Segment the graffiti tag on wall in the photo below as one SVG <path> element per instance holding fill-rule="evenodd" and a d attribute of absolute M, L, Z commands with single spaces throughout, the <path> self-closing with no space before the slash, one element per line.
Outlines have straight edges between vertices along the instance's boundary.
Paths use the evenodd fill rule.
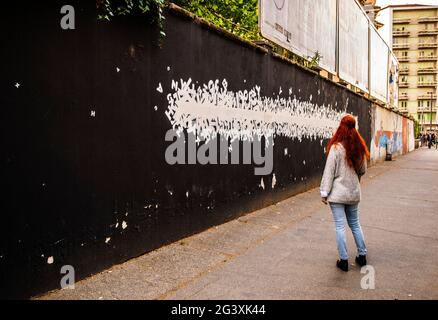
<path fill-rule="evenodd" d="M 193 84 L 191 79 L 185 80 L 181 79 L 179 83 L 173 80 L 171 87 L 174 92 L 167 95 L 168 107 L 166 114 L 174 129 L 181 131 L 185 129 L 189 132 L 196 132 L 204 141 L 213 138 L 218 134 L 231 139 L 250 140 L 255 136 L 260 137 L 273 137 L 278 135 L 300 140 L 307 138 L 312 140 L 330 138 L 338 126 L 341 118 L 345 112 L 335 110 L 329 105 L 320 105 L 307 101 L 302 101 L 292 95 L 292 88 L 290 88 L 288 98 L 280 97 L 282 91 L 281 87 L 276 98 L 263 96 L 260 92 L 261 88 L 256 86 L 250 90 L 240 90 L 236 92 L 229 90 L 227 81 L 211 80 L 206 84 L 200 85 Z"/>

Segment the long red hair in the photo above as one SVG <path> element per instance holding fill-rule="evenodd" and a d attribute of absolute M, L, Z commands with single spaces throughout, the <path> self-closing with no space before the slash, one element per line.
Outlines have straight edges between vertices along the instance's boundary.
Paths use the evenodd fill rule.
<path fill-rule="evenodd" d="M 332 146 L 337 143 L 341 143 L 346 151 L 346 158 L 348 165 L 356 170 L 359 170 L 365 157 L 369 160 L 369 151 L 364 140 L 356 128 L 356 121 L 354 117 L 348 114 L 343 117 L 338 128 L 328 144 L 326 153 L 328 155 Z"/>

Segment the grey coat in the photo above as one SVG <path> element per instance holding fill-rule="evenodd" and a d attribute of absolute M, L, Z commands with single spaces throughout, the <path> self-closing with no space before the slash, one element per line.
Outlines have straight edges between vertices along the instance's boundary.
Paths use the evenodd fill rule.
<path fill-rule="evenodd" d="M 367 171 L 367 162 L 365 158 L 360 169 L 357 173 L 354 169 L 348 165 L 346 158 L 346 151 L 340 142 L 332 146 L 327 159 L 320 187 L 321 197 L 326 198 L 328 202 L 348 204 L 355 204 L 361 201 L 360 177 Z"/>

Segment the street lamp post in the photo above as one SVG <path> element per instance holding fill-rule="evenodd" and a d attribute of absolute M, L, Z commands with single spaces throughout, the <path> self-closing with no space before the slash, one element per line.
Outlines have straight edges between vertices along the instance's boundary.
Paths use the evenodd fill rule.
<path fill-rule="evenodd" d="M 425 129 L 424 122 L 425 118 L 424 120 L 424 112 L 423 107 L 420 114 L 421 114 L 421 129 L 422 133 L 425 133 Z"/>
<path fill-rule="evenodd" d="M 429 130 L 432 130 L 432 113 L 433 97 L 433 91 L 432 89 L 431 95 L 430 110 L 430 126 Z"/>
<path fill-rule="evenodd" d="M 432 131 L 432 125 L 433 111 L 432 113 L 433 108 L 432 108 L 434 100 L 433 97 L 434 93 L 437 93 L 437 87 L 438 87 L 436 83 L 434 87 L 434 91 L 433 89 L 431 93 L 430 112 L 430 131 Z M 438 99 L 438 93 L 436 98 Z M 436 120 L 438 124 L 438 119 L 436 119 Z"/>

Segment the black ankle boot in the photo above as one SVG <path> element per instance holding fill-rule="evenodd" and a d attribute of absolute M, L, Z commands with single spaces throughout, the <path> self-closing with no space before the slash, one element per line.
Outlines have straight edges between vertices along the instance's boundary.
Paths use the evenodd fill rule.
<path fill-rule="evenodd" d="M 366 255 L 360 255 L 356 257 L 355 260 L 360 266 L 365 266 L 367 263 L 366 259 Z"/>
<path fill-rule="evenodd" d="M 342 259 L 337 261 L 336 266 L 343 271 L 347 272 L 348 270 L 348 260 L 342 260 Z"/>

